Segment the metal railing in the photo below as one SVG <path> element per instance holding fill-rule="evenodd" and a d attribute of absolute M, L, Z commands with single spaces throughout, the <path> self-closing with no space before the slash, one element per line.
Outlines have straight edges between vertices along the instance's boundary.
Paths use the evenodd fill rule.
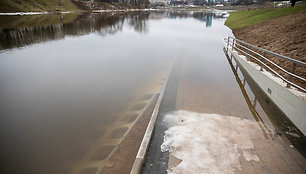
<path fill-rule="evenodd" d="M 305 63 L 301 61 L 290 58 L 273 52 L 253 45 L 235 38 L 230 36 L 228 38 L 224 38 L 224 42 L 225 41 L 227 45 L 226 49 L 227 53 L 229 49 L 234 49 L 239 52 L 246 56 L 249 61 L 251 57 L 252 58 L 258 62 L 261 68 L 259 69 L 262 71 L 264 67 L 280 78 L 287 83 L 286 87 L 288 88 L 291 86 L 293 86 L 298 89 L 306 93 L 306 89 L 292 82 L 293 77 L 300 80 L 306 83 L 306 79 L 295 74 L 294 73 L 297 64 L 298 65 L 304 68 L 306 67 L 306 63 Z M 291 64 L 290 71 L 285 70 L 285 69 L 273 62 L 265 56 L 268 54 L 277 57 L 290 62 Z M 281 75 L 268 65 L 262 61 L 264 61 L 264 60 L 268 62 L 284 73 L 286 74 L 287 78 L 286 78 Z M 263 55 L 257 52 L 260 51 L 264 54 Z M 257 57 L 253 56 L 255 55 L 259 57 Z"/>

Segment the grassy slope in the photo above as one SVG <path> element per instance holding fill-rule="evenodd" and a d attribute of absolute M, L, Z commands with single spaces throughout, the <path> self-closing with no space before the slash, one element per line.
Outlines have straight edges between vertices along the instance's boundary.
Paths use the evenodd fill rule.
<path fill-rule="evenodd" d="M 50 11 L 75 11 L 79 9 L 69 0 L 0 0 L 0 12 L 25 12 Z"/>
<path fill-rule="evenodd" d="M 232 12 L 230 13 L 230 17 L 226 20 L 225 25 L 232 29 L 235 29 L 247 26 L 258 23 L 277 17 L 285 15 L 287 15 L 303 11 L 306 11 L 306 5 L 302 5 L 296 6 L 292 8 L 293 7 L 281 8 L 273 8 L 263 9 L 244 11 Z"/>

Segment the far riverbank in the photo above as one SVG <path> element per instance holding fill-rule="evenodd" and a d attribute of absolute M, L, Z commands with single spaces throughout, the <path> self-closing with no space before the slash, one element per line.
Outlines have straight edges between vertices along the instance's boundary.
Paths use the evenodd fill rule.
<path fill-rule="evenodd" d="M 51 1 L 47 0 L 33 0 L 29 1 L 23 0 L 16 1 L 2 0 L 4 1 L 0 1 L 0 13 L 12 13 L 21 12 L 25 13 L 29 12 L 33 13 L 33 12 L 37 13 L 56 12 L 80 12 L 85 11 L 89 12 L 97 10 L 117 10 L 140 9 L 144 9 L 148 7 L 148 5 L 146 4 L 134 4 L 122 3 L 100 2 L 82 1 L 60 0 L 55 0 Z"/>

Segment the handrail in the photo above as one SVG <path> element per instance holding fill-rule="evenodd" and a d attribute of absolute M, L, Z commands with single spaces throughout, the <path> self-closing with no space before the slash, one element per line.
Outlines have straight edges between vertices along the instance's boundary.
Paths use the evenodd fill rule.
<path fill-rule="evenodd" d="M 306 63 L 303 62 L 289 57 L 281 55 L 277 53 L 261 48 L 248 43 L 241 40 L 235 38 L 231 36 L 228 37 L 234 40 L 239 41 L 239 42 L 254 48 L 258 50 L 263 51 L 265 53 L 267 53 L 273 55 L 277 57 L 279 57 L 286 60 L 302 66 L 305 67 L 306 67 Z"/>
<path fill-rule="evenodd" d="M 289 72 L 275 63 L 265 57 L 254 51 L 240 44 L 236 43 L 238 45 L 241 47 L 242 47 L 251 52 L 266 60 L 267 61 L 278 68 L 282 71 L 289 75 L 290 75 L 301 80 L 306 81 L 306 79 L 305 79 L 290 72 Z"/>
<path fill-rule="evenodd" d="M 231 45 L 231 49 L 235 49 L 241 52 L 245 55 L 254 59 L 261 64 L 261 71 L 263 66 L 270 70 L 271 72 L 280 78 L 287 83 L 287 88 L 291 87 L 289 86 L 291 85 L 299 89 L 304 92 L 306 92 L 306 89 L 303 88 L 296 84 L 292 82 L 292 77 L 294 77 L 305 82 L 306 82 L 306 79 L 297 75 L 293 73 L 295 69 L 296 64 L 297 64 L 303 67 L 306 67 L 306 63 L 284 56 L 262 48 L 257 47 L 253 45 L 240 40 L 230 36 L 228 38 L 224 38 L 224 40 L 227 44 L 227 52 L 229 48 Z M 277 57 L 281 58 L 290 62 L 291 62 L 291 65 L 290 72 L 281 67 L 267 58 L 254 50 L 253 50 L 242 45 L 243 44 L 249 46 L 257 50 L 263 51 L 266 56 L 266 52 L 267 53 Z M 287 79 L 278 73 L 269 66 L 262 61 L 263 59 L 275 66 L 275 67 L 279 69 L 287 75 L 288 75 L 288 79 Z M 261 58 L 261 60 L 241 49 L 237 47 L 237 45 L 242 48 L 252 53 L 253 53 Z"/>

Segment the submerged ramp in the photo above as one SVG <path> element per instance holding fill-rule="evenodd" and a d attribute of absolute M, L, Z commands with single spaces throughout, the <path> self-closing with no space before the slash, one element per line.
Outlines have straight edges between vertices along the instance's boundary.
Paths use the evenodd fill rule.
<path fill-rule="evenodd" d="M 178 80 L 178 61 L 176 61 L 173 66 L 174 67 L 170 73 L 168 78 L 165 83 L 155 107 L 156 110 L 152 113 L 152 117 L 148 126 L 137 155 L 132 168 L 131 174 L 145 173 L 166 173 L 168 166 L 168 157 L 169 153 L 165 152 L 161 152 L 161 148 L 160 147 L 163 141 L 164 132 L 166 129 L 165 125 L 162 124 L 162 119 L 166 113 L 175 110 L 176 95 L 176 91 Z"/>
<path fill-rule="evenodd" d="M 170 112 L 175 110 L 176 105 L 176 101 L 177 89 L 179 78 L 179 74 L 180 60 L 177 60 L 174 65 L 170 75 L 165 89 L 165 93 L 159 109 L 160 109 L 157 118 L 155 126 L 153 132 L 153 136 L 149 144 L 149 148 L 146 155 L 142 169 L 141 173 L 148 174 L 153 174 L 157 173 L 161 174 L 165 173 L 168 168 L 168 164 L 169 152 L 161 152 L 161 145 L 163 142 L 164 132 L 167 128 L 163 123 L 162 125 L 162 120 L 166 114 Z"/>
<path fill-rule="evenodd" d="M 201 173 L 205 172 L 209 173 L 213 169 L 223 172 L 228 171 L 231 173 L 304 173 L 306 172 L 305 147 L 305 136 L 299 132 L 282 113 L 265 95 L 263 91 L 258 91 L 258 87 L 248 75 L 241 71 L 239 67 L 228 62 L 224 55 L 218 55 L 224 60 L 216 59 L 212 59 L 208 60 L 204 58 L 194 57 L 185 55 L 177 60 L 172 69 L 159 110 L 151 141 L 143 164 L 139 173 L 162 173 L 184 171 L 182 166 L 191 166 L 186 168 L 192 173 L 195 168 Z M 167 148 L 163 149 L 163 153 L 161 147 L 164 142 L 165 130 L 168 130 L 167 137 L 173 140 L 178 140 L 174 135 L 181 136 L 182 141 L 178 142 L 165 144 Z M 192 156 L 194 162 L 184 159 L 179 152 L 187 153 L 192 152 L 195 142 L 199 142 L 197 148 L 198 152 L 194 152 Z M 181 118 L 185 118 L 180 121 L 173 122 L 167 125 L 163 120 L 170 115 L 174 119 Z M 191 128 L 192 132 L 188 135 L 184 130 L 181 134 L 176 134 L 175 129 L 179 130 L 185 126 Z M 230 165 L 218 165 L 221 163 L 225 164 L 228 160 L 227 155 L 234 158 L 230 161 Z M 213 129 L 205 128 L 205 123 L 213 123 Z M 212 134 L 219 141 L 208 141 Z M 225 61 L 227 65 L 214 64 L 215 62 Z M 205 161 L 216 161 L 219 163 L 207 163 L 211 165 L 205 165 Z M 221 147 L 219 140 L 225 140 Z M 194 131 L 198 138 L 192 137 Z M 229 137 L 226 133 L 232 132 Z M 203 152 L 209 153 L 203 156 Z M 210 148 L 217 145 L 217 148 Z M 222 71 L 217 70 L 222 67 Z M 185 155 L 190 157 L 190 153 Z M 215 69 L 212 65 L 216 65 Z M 191 147 L 191 150 L 186 149 Z"/>

